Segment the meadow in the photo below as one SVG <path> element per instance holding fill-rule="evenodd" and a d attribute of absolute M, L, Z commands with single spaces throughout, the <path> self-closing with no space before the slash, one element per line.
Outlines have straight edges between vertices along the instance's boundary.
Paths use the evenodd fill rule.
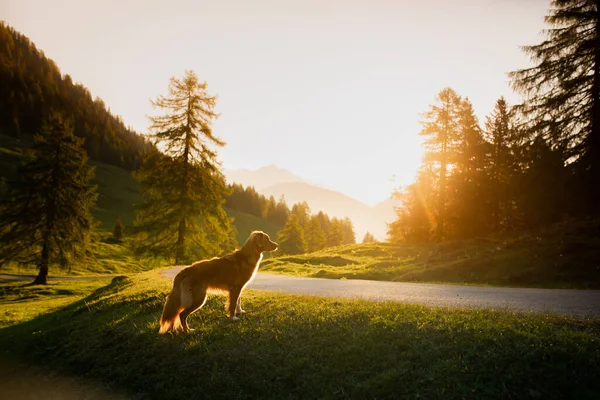
<path fill-rule="evenodd" d="M 374 243 L 336 247 L 313 253 L 298 255 L 276 256 L 262 263 L 261 271 L 286 275 L 338 279 L 356 279 L 486 285 L 501 286 L 594 289 L 600 288 L 600 221 L 592 220 L 569 221 L 534 230 L 461 241 L 450 241 L 443 243 L 404 244 Z"/>
<path fill-rule="evenodd" d="M 600 361 L 600 321 L 484 310 L 444 309 L 394 303 L 378 303 L 270 293 L 250 290 L 245 294 L 244 307 L 247 311 L 241 321 L 233 323 L 225 318 L 222 297 L 210 297 L 205 307 L 190 318 L 190 325 L 197 330 L 188 335 L 157 335 L 158 321 L 165 296 L 172 285 L 155 270 L 105 281 L 81 282 L 52 282 L 46 287 L 24 287 L 22 282 L 1 283 L 0 345 L 5 359 L 13 358 L 60 373 L 77 375 L 108 385 L 137 399 L 228 398 L 246 399 L 253 398 L 291 399 L 302 398 L 449 398 L 595 398 L 600 388 L 597 377 Z"/>

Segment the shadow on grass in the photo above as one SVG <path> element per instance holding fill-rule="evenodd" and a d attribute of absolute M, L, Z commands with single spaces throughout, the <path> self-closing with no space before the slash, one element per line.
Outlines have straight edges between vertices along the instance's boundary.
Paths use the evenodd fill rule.
<path fill-rule="evenodd" d="M 85 298 L 57 311 L 0 331 L 0 344 L 15 354 L 49 367 L 99 379 L 140 398 L 172 399 L 191 398 L 266 398 L 279 399 L 312 398 L 577 398 L 595 398 L 600 391 L 598 376 L 600 365 L 600 322 L 500 312 L 434 309 L 418 306 L 285 295 L 248 291 L 243 300 L 247 314 L 237 324 L 225 319 L 222 298 L 211 297 L 203 309 L 190 317 L 190 325 L 197 330 L 189 335 L 157 335 L 158 319 L 169 284 L 134 277 L 117 279 Z"/>

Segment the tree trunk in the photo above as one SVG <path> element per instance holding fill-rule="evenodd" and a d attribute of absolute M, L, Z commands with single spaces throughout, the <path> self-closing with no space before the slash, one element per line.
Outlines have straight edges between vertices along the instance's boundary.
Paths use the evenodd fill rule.
<path fill-rule="evenodd" d="M 38 276 L 36 278 L 32 283 L 32 285 L 43 285 L 47 284 L 48 270 L 49 258 L 49 254 L 46 243 L 44 243 L 41 255 L 41 259 Z"/>
<path fill-rule="evenodd" d="M 595 36 L 594 69 L 592 92 L 592 119 L 591 130 L 588 143 L 590 156 L 591 188 L 591 205 L 594 211 L 598 211 L 598 204 L 600 204 L 600 5 L 597 5 L 596 15 Z"/>

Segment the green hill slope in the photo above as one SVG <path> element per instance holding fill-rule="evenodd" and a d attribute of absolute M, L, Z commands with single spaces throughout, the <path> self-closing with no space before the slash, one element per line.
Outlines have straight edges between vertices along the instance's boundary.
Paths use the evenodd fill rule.
<path fill-rule="evenodd" d="M 99 196 L 93 214 L 100 223 L 101 228 L 106 231 L 111 231 L 116 219 L 120 218 L 126 226 L 132 226 L 135 216 L 134 205 L 140 202 L 141 198 L 136 181 L 130 172 L 118 167 L 97 161 L 90 161 L 96 168 L 94 182 L 98 187 Z M 281 228 L 261 218 L 231 209 L 226 209 L 228 215 L 234 218 L 234 224 L 238 232 L 237 239 L 240 244 L 244 242 L 252 230 L 262 230 L 274 237 Z M 12 172 L 14 166 L 22 160 L 23 149 L 28 145 L 27 141 L 19 140 L 6 136 L 0 135 L 0 176 L 8 177 Z"/>
<path fill-rule="evenodd" d="M 261 270 L 268 272 L 291 275 L 339 279 L 357 279 L 418 282 L 432 282 L 508 286 L 582 288 L 600 288 L 600 221 L 596 220 L 570 221 L 543 229 L 500 237 L 494 237 L 439 244 L 417 244 L 413 245 L 384 243 L 360 244 L 333 248 L 310 254 L 277 257 L 263 262 Z"/>

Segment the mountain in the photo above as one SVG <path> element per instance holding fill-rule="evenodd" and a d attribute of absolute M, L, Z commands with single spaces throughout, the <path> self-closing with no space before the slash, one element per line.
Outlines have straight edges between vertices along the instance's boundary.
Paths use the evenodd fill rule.
<path fill-rule="evenodd" d="M 45 116 L 55 111 L 73 120 L 74 135 L 85 139 L 84 147 L 91 159 L 130 170 L 136 169 L 140 164 L 144 154 L 154 148 L 142 135 L 126 127 L 121 118 L 112 114 L 100 98 L 93 99 L 89 90 L 80 83 L 74 83 L 68 74 L 62 74 L 57 65 L 40 50 L 27 38 L 0 20 L 0 133 L 16 138 L 28 140 L 41 128 Z"/>
<path fill-rule="evenodd" d="M 271 164 L 272 165 L 262 167 L 257 170 L 240 169 L 234 170 L 225 170 L 224 173 L 228 182 L 234 182 L 243 184 L 245 186 L 253 186 L 257 191 L 263 188 L 277 184 L 293 182 L 303 182 L 303 179 L 287 170 Z"/>
<path fill-rule="evenodd" d="M 288 205 L 304 201 L 308 203 L 313 213 L 320 211 L 327 213 L 331 217 L 348 217 L 352 220 L 355 229 L 357 242 L 360 242 L 367 231 L 371 232 L 378 240 L 382 241 L 386 239 L 387 233 L 386 223 L 392 222 L 395 218 L 394 206 L 398 206 L 398 201 L 389 198 L 374 206 L 369 206 L 345 194 L 310 183 L 289 171 L 272 165 L 255 170 L 236 170 L 224 171 L 228 181 L 237 183 L 247 186 L 254 186 L 257 191 L 266 196 L 273 196 L 277 199 L 283 194 Z"/>

